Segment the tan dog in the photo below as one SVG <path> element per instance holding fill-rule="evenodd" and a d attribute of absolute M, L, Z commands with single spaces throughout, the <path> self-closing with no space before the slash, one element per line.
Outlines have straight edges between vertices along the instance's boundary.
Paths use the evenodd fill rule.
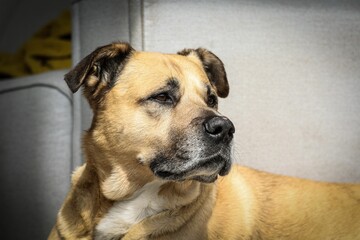
<path fill-rule="evenodd" d="M 175 54 L 137 52 L 125 43 L 114 43 L 97 49 L 83 60 L 64 77 L 73 93 L 83 86 L 84 92 L 94 112 L 93 124 L 82 140 L 87 163 L 73 173 L 71 190 L 59 212 L 56 224 L 48 239 L 169 239 L 173 240 L 210 239 L 299 239 L 303 240 L 360 239 L 360 185 L 322 183 L 270 174 L 237 166 L 230 167 L 231 144 L 234 131 L 232 122 L 217 111 L 217 97 L 227 97 L 229 89 L 223 64 L 214 54 L 204 49 L 187 49 Z"/>

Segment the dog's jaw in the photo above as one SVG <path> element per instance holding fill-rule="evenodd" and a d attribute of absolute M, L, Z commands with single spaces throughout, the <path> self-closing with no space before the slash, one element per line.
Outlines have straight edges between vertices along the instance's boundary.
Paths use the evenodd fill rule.
<path fill-rule="evenodd" d="M 218 175 L 223 176 L 227 175 L 229 173 L 232 163 L 230 157 L 230 152 L 225 153 L 222 149 L 219 152 L 208 157 L 201 158 L 177 159 L 171 159 L 172 161 L 168 158 L 163 156 L 153 159 L 150 165 L 150 168 L 154 174 L 156 176 L 162 179 L 169 180 L 181 181 L 188 180 L 195 180 L 200 182 L 209 183 L 213 182 L 217 180 Z"/>

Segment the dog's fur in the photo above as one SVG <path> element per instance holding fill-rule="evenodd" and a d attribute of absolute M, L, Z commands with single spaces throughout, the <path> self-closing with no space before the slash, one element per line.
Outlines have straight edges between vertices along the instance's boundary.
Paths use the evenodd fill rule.
<path fill-rule="evenodd" d="M 86 163 L 75 171 L 72 178 L 72 186 L 58 214 L 56 223 L 48 239 L 174 239 L 178 240 L 205 239 L 315 239 L 360 239 L 360 186 L 353 184 L 330 184 L 270 174 L 235 165 L 230 169 L 231 141 L 234 130 L 232 123 L 217 111 L 217 97 L 227 97 L 229 89 L 223 64 L 213 53 L 204 49 L 186 49 L 176 54 L 137 52 L 128 43 L 115 43 L 99 48 L 85 58 L 64 77 L 73 93 L 83 86 L 84 93 L 94 112 L 93 122 L 83 139 L 83 147 L 86 157 Z M 224 132 L 221 138 L 216 135 Z"/>

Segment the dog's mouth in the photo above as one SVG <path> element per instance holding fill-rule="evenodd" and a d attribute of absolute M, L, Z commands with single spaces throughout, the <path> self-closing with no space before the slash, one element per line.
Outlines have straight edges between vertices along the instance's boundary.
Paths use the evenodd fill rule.
<path fill-rule="evenodd" d="M 210 158 L 206 158 L 199 160 L 191 160 L 183 161 L 183 164 L 179 164 L 179 166 L 175 166 L 167 163 L 169 162 L 163 159 L 153 161 L 150 165 L 151 170 L 153 171 L 154 175 L 160 178 L 167 180 L 181 181 L 188 180 L 194 180 L 206 183 L 211 183 L 217 180 L 218 176 L 224 176 L 228 174 L 230 170 L 231 166 L 231 162 L 230 158 L 222 155 L 220 153 Z"/>

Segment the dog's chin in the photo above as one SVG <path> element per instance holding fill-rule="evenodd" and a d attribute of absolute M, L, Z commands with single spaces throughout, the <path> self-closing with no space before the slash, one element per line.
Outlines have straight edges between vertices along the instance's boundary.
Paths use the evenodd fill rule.
<path fill-rule="evenodd" d="M 164 180 L 177 181 L 193 180 L 205 183 L 212 183 L 216 181 L 218 177 L 218 173 L 213 174 L 209 175 L 200 175 L 202 174 L 197 175 L 193 173 L 192 174 L 180 173 L 176 173 L 160 171 L 157 171 L 153 173 L 158 177 Z"/>
<path fill-rule="evenodd" d="M 196 176 L 190 179 L 205 183 L 212 183 L 216 181 L 218 177 L 218 174 L 213 174 L 215 175 L 206 176 L 208 175 L 202 175 Z"/>
<path fill-rule="evenodd" d="M 167 170 L 166 164 L 164 165 L 158 164 L 154 164 L 151 168 L 155 176 L 165 180 L 179 181 L 190 180 L 194 180 L 205 183 L 211 183 L 216 181 L 219 175 L 224 176 L 228 174 L 230 170 L 231 166 L 231 160 L 226 159 L 213 158 L 215 159 L 209 159 L 205 162 L 197 164 L 188 169 L 177 171 L 175 169 Z"/>

